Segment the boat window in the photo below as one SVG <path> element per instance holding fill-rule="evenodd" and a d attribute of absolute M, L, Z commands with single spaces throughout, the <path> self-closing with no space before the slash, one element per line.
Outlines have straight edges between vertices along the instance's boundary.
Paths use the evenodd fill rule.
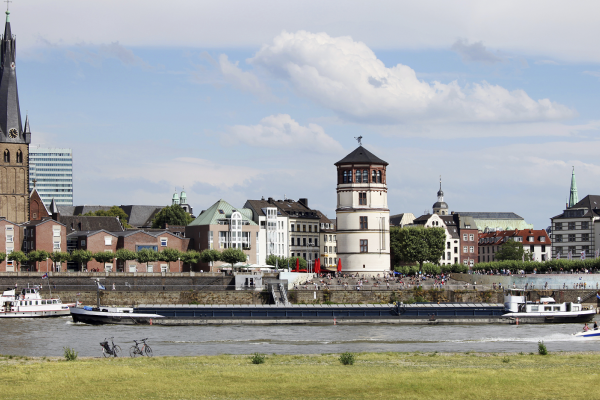
<path fill-rule="evenodd" d="M 573 311 L 579 311 L 579 306 L 573 306 Z"/>
<path fill-rule="evenodd" d="M 31 301 L 29 301 L 29 305 L 32 305 L 33 302 Z"/>
<path fill-rule="evenodd" d="M 55 300 L 53 300 L 53 304 L 57 304 L 57 301 Z"/>
<path fill-rule="evenodd" d="M 560 311 L 560 306 L 555 306 L 554 309 L 554 311 Z"/>
<path fill-rule="evenodd" d="M 539 311 L 539 307 L 537 306 L 532 306 L 531 309 L 532 312 L 537 312 Z"/>
<path fill-rule="evenodd" d="M 544 309 L 544 311 L 552 311 L 552 307 L 550 306 L 545 306 Z"/>
<path fill-rule="evenodd" d="M 35 301 L 35 305 L 38 305 L 38 301 Z"/>

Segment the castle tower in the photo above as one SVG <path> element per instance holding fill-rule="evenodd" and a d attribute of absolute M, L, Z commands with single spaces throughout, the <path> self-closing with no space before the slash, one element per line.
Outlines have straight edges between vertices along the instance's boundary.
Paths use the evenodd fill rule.
<path fill-rule="evenodd" d="M 337 255 L 341 259 L 343 272 L 375 273 L 390 270 L 389 225 L 389 212 L 387 200 L 386 169 L 388 163 L 374 155 L 363 147 L 359 139 L 359 147 L 335 164 L 337 168 L 337 206 L 336 210 L 337 224 Z"/>
<path fill-rule="evenodd" d="M 433 206 L 433 213 L 439 215 L 448 215 L 448 206 L 446 202 L 444 202 L 444 194 L 442 190 L 441 183 L 441 176 L 440 178 L 440 188 L 438 192 L 437 193 L 437 201 Z"/>
<path fill-rule="evenodd" d="M 10 13 L 7 9 L 6 14 L 5 30 L 1 41 L 0 52 L 0 150 L 3 155 L 0 166 L 0 215 L 15 223 L 21 223 L 29 220 L 29 146 L 31 139 L 28 118 L 23 131 L 18 96 L 16 70 L 16 38 L 12 35 L 9 17 Z"/>

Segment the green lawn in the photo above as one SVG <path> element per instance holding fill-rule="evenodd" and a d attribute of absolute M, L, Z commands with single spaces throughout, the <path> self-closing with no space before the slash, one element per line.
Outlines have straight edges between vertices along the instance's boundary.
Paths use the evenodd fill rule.
<path fill-rule="evenodd" d="M 600 378 L 598 374 L 600 354 L 551 354 L 547 356 L 521 354 L 373 353 L 358 353 L 355 365 L 341 366 L 337 355 L 268 355 L 265 364 L 253 365 L 247 356 L 223 355 L 219 356 L 100 359 L 80 359 L 68 362 L 63 359 L 37 359 L 0 356 L 0 399 L 100 399 L 111 398 L 134 399 L 255 398 L 341 398 L 466 399 L 574 399 L 600 398 Z"/>

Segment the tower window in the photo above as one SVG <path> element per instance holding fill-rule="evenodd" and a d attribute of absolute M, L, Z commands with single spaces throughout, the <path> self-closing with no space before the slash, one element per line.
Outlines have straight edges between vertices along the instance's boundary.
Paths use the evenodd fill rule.
<path fill-rule="evenodd" d="M 367 230 L 368 228 L 368 223 L 367 216 L 361 216 L 360 219 L 360 229 L 363 230 Z"/>
<path fill-rule="evenodd" d="M 371 174 L 372 178 L 372 180 L 371 178 L 372 183 L 376 183 L 376 171 L 374 170 L 373 169 Z"/>
<path fill-rule="evenodd" d="M 363 178 L 363 183 L 367 183 L 369 182 L 368 179 L 368 172 L 367 170 L 363 170 L 363 174 L 362 172 Z"/>
<path fill-rule="evenodd" d="M 10 152 L 9 150 L 5 150 L 4 153 L 4 162 L 9 163 L 10 161 Z"/>
<path fill-rule="evenodd" d="M 19 163 L 23 163 L 23 155 L 21 150 L 18 150 L 16 156 L 16 162 Z"/>
<path fill-rule="evenodd" d="M 367 253 L 368 251 L 368 240 L 360 240 L 360 252 L 363 253 Z"/>
<path fill-rule="evenodd" d="M 353 178 L 352 175 L 353 171 L 351 170 L 349 170 L 348 173 L 348 183 L 352 183 L 353 182 Z"/>
<path fill-rule="evenodd" d="M 361 192 L 360 194 L 359 192 L 359 205 L 367 205 L 366 197 L 366 193 L 365 192 Z"/>
<path fill-rule="evenodd" d="M 382 183 L 381 171 L 377 171 L 377 183 Z"/>
<path fill-rule="evenodd" d="M 356 170 L 356 183 L 360 183 L 362 182 L 361 177 L 361 172 L 360 170 Z"/>
<path fill-rule="evenodd" d="M 348 181 L 348 171 L 344 171 L 343 174 L 343 183 L 347 183 Z"/>

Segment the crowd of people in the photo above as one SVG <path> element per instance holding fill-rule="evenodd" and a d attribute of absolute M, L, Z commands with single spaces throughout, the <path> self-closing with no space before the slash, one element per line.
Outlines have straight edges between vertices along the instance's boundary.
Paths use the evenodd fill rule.
<path fill-rule="evenodd" d="M 419 286 L 426 286 L 430 288 L 441 289 L 448 283 L 449 275 L 444 273 L 436 275 L 432 274 L 419 274 L 409 276 L 392 272 L 385 272 L 372 275 L 355 273 L 351 274 L 331 273 L 327 273 L 315 274 L 315 277 L 307 280 L 299 284 L 294 284 L 294 289 L 313 290 L 324 290 L 328 289 L 345 290 L 399 290 L 410 289 Z"/>

